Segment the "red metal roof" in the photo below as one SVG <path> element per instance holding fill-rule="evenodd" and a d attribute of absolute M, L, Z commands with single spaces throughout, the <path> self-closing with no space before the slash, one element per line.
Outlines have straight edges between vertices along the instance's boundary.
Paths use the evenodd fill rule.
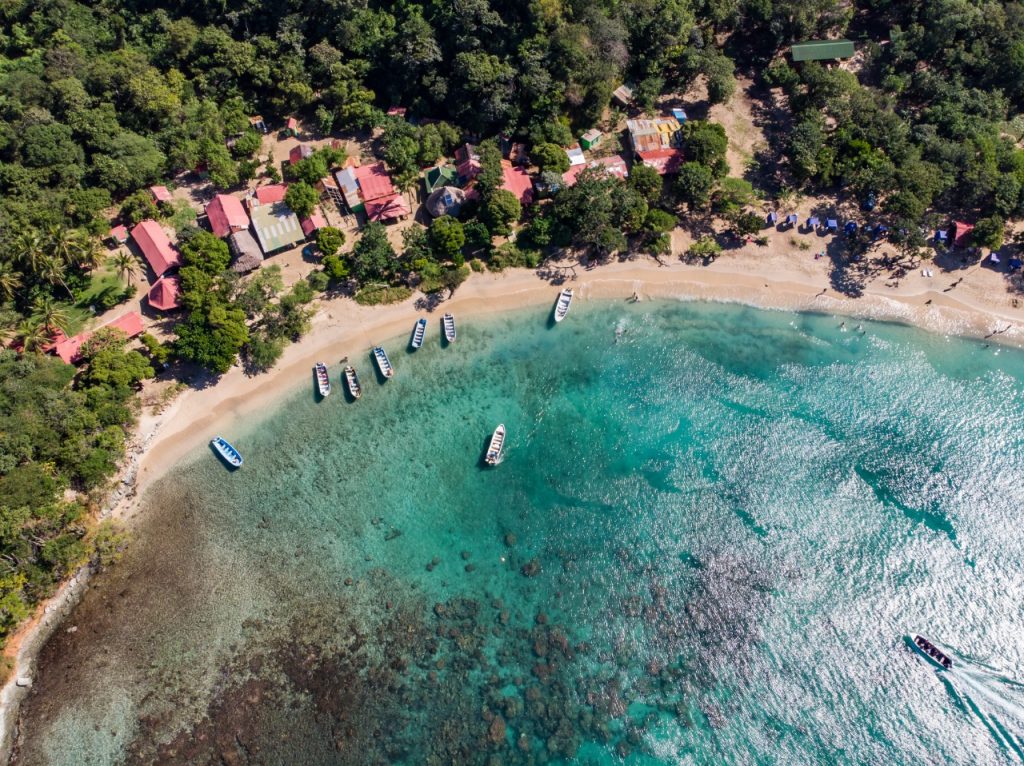
<path fill-rule="evenodd" d="M 283 184 L 272 184 L 258 187 L 255 192 L 256 199 L 261 204 L 270 204 L 283 201 L 287 190 L 287 185 Z"/>
<path fill-rule="evenodd" d="M 364 203 L 393 195 L 395 191 L 390 178 L 383 163 L 377 163 L 372 165 L 357 167 L 352 169 L 359 184 Z"/>
<path fill-rule="evenodd" d="M 161 276 L 171 268 L 180 265 L 180 254 L 173 246 L 163 228 L 155 221 L 150 219 L 143 221 L 134 227 L 131 232 L 132 237 L 157 276 Z"/>
<path fill-rule="evenodd" d="M 307 237 L 311 235 L 319 229 L 327 226 L 327 223 L 323 216 L 317 213 L 315 213 L 301 221 L 301 226 L 303 231 Z"/>
<path fill-rule="evenodd" d="M 392 106 L 387 111 L 387 115 L 392 116 L 405 117 L 407 112 L 407 108 L 400 106 Z"/>
<path fill-rule="evenodd" d="M 176 276 L 168 276 L 160 279 L 152 286 L 147 295 L 148 302 L 154 308 L 163 311 L 171 310 L 180 307 L 179 297 L 180 279 Z"/>
<path fill-rule="evenodd" d="M 512 192 L 519 199 L 522 204 L 527 205 L 533 201 L 533 190 L 532 181 L 524 169 L 516 166 L 506 160 L 502 160 L 501 164 L 504 178 L 502 188 Z"/>
<path fill-rule="evenodd" d="M 119 243 L 123 243 L 127 241 L 129 234 L 127 227 L 123 225 L 118 225 L 110 229 L 109 236 Z"/>
<path fill-rule="evenodd" d="M 289 129 L 295 129 L 298 127 L 298 123 L 297 119 L 293 117 L 288 117 L 286 123 L 286 127 Z"/>
<path fill-rule="evenodd" d="M 573 166 L 561 176 L 567 187 L 573 186 L 576 182 L 577 178 L 582 172 L 588 168 L 600 168 L 612 175 L 625 179 L 628 173 L 628 169 L 625 160 L 620 156 L 616 155 L 590 161 L 586 164 Z"/>
<path fill-rule="evenodd" d="M 401 195 L 396 193 L 390 196 L 377 199 L 366 203 L 366 212 L 370 221 L 378 221 L 393 220 L 410 214 L 410 210 L 405 200 Z"/>
<path fill-rule="evenodd" d="M 172 196 L 169 190 L 165 186 L 159 185 L 161 186 L 151 186 L 150 189 L 152 195 L 157 202 L 169 202 L 172 200 Z"/>
<path fill-rule="evenodd" d="M 952 237 L 954 246 L 959 247 L 967 247 L 970 243 L 970 236 L 974 226 L 964 222 L 954 221 L 953 226 L 953 233 Z"/>
<path fill-rule="evenodd" d="M 302 160 L 311 156 L 314 152 L 313 147 L 307 144 L 299 144 L 291 149 L 289 153 L 289 163 L 293 165 Z"/>
<path fill-rule="evenodd" d="M 660 175 L 671 174 L 678 171 L 683 161 L 683 152 L 678 149 L 661 149 L 649 151 L 638 152 L 638 155 L 644 164 L 655 169 Z"/>
<path fill-rule="evenodd" d="M 249 228 L 249 218 L 240 199 L 229 195 L 219 194 L 206 206 L 206 211 L 213 233 L 218 237 L 222 238 L 235 231 L 243 230 Z"/>
<path fill-rule="evenodd" d="M 81 346 L 92 336 L 94 332 L 84 332 L 55 344 L 54 351 L 65 363 L 72 364 L 79 360 Z M 137 313 L 133 311 L 119 317 L 98 329 L 118 329 L 125 333 L 129 339 L 143 333 L 142 317 Z"/>

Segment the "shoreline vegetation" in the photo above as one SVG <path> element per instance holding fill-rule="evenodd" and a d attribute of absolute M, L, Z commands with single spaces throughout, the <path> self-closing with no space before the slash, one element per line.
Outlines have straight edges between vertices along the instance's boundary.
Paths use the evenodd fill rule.
<path fill-rule="evenodd" d="M 298 368 L 407 332 L 414 316 L 443 308 L 466 316 L 546 304 L 568 283 L 582 300 L 644 298 L 719 300 L 898 321 L 1010 345 L 1024 345 L 1024 229 L 1024 20 L 1000 7 L 948 25 L 943 3 L 849 3 L 795 0 L 592 4 L 476 2 L 462 13 L 431 3 L 331 10 L 303 2 L 284 17 L 273 3 L 252 3 L 227 17 L 201 5 L 151 11 L 68 2 L 52 8 L 30 0 L 0 10 L 0 279 L 0 416 L 0 624 L 6 681 L 0 702 L 6 748 L 16 699 L 31 682 L 34 649 L 81 589 L 91 567 L 116 559 L 124 540 L 114 524 L 155 477 L 231 417 L 255 412 L 300 379 Z"/>

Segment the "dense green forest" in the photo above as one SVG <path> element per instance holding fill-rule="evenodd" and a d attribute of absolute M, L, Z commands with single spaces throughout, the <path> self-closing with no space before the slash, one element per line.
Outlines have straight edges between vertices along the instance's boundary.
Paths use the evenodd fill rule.
<path fill-rule="evenodd" d="M 552 247 L 569 244 L 601 256 L 633 246 L 660 256 L 679 217 L 714 210 L 742 233 L 758 229 L 753 195 L 790 188 L 878 201 L 877 211 L 908 248 L 921 246 L 921 230 L 955 214 L 977 222 L 976 243 L 998 247 L 1006 221 L 1020 216 L 1024 202 L 1024 4 L 961 0 L 585 0 L 463 0 L 459 3 L 298 0 L 291 2 L 94 2 L 9 0 L 0 9 L 0 333 L 25 353 L 0 352 L 0 637 L 71 567 L 90 554 L 89 495 L 113 474 L 132 415 L 133 390 L 173 353 L 220 374 L 241 358 L 251 371 L 266 370 L 308 325 L 314 293 L 354 282 L 363 303 L 402 298 L 413 285 L 426 292 L 454 291 L 472 268 L 537 265 Z M 277 179 L 248 117 L 259 112 L 274 127 L 296 113 L 325 135 L 382 128 L 381 152 L 401 189 L 412 188 L 420 170 L 467 139 L 482 140 L 479 196 L 458 219 L 443 215 L 429 229 L 411 228 L 397 253 L 377 223 L 367 227 L 351 252 L 340 253 L 345 238 L 333 228 L 320 231 L 322 270 L 286 291 L 274 266 L 245 281 L 230 273 L 225 243 L 190 225 L 192 211 L 155 206 L 144 187 L 197 168 L 227 191 L 260 174 Z M 626 183 L 592 171 L 530 213 L 500 183 L 498 133 L 528 142 L 544 175 L 564 172 L 564 146 L 603 117 L 617 85 L 633 84 L 637 110 L 649 109 L 658 94 L 683 91 L 703 77 L 711 104 L 732 99 L 738 72 L 749 77 L 776 127 L 751 179 L 726 177 L 726 136 L 719 126 L 694 120 L 684 131 L 685 165 L 670 183 L 641 167 Z M 108 307 L 125 297 L 119 285 L 99 285 L 97 273 L 112 209 L 128 224 L 157 215 L 180 231 L 184 314 L 173 349 L 147 339 L 147 355 L 125 350 L 120 339 L 104 337 L 87 351 L 83 373 L 37 353 L 56 329 L 72 329 L 75 307 L 89 301 Z M 795 64 L 785 55 L 790 42 L 842 35 L 859 43 L 853 67 Z M 305 212 L 316 202 L 310 186 L 338 156 L 322 152 L 294 167 L 289 203 Z M 434 123 L 416 126 L 384 114 L 394 104 Z M 492 249 L 492 236 L 505 234 L 526 215 L 517 243 Z M 132 280 L 133 264 L 123 253 L 110 261 L 123 279 Z"/>

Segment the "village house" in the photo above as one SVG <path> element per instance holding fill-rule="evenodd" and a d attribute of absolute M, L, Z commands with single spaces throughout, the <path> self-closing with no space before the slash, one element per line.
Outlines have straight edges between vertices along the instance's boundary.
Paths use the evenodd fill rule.
<path fill-rule="evenodd" d="M 228 242 L 233 258 L 230 266 L 231 270 L 240 273 L 246 273 L 259 267 L 263 260 L 262 252 L 258 243 L 249 230 L 243 230 L 232 233 L 228 238 Z"/>
<path fill-rule="evenodd" d="M 651 119 L 626 120 L 629 142 L 634 154 L 643 164 L 653 168 L 663 175 L 677 172 L 683 161 L 683 154 L 681 148 L 681 125 L 675 117 L 658 117 Z"/>
<path fill-rule="evenodd" d="M 231 195 L 217 194 L 205 209 L 212 232 L 219 238 L 223 238 L 234 232 L 248 229 L 250 222 L 241 200 Z"/>
<path fill-rule="evenodd" d="M 293 247 L 302 242 L 305 238 L 298 218 L 284 201 L 287 187 L 283 184 L 274 184 L 256 188 L 254 195 L 249 198 L 249 208 L 254 232 L 265 256 Z"/>
<path fill-rule="evenodd" d="M 170 311 L 180 307 L 179 295 L 180 291 L 180 278 L 171 274 L 160 278 L 154 283 L 147 294 L 147 301 L 152 308 L 161 311 Z"/>
<path fill-rule="evenodd" d="M 572 166 L 562 176 L 563 181 L 566 188 L 573 186 L 576 182 L 579 175 L 588 168 L 599 168 L 610 174 L 624 180 L 628 175 L 628 167 L 626 161 L 619 155 L 612 156 L 593 160 L 581 165 Z"/>
<path fill-rule="evenodd" d="M 289 164 L 294 165 L 304 159 L 306 159 L 313 155 L 314 149 L 310 144 L 299 144 L 291 149 L 289 153 Z"/>
<path fill-rule="evenodd" d="M 148 218 L 136 225 L 131 231 L 131 236 L 149 265 L 157 279 L 170 270 L 180 265 L 181 261 L 179 252 L 172 244 L 166 233 L 157 221 Z"/>
<path fill-rule="evenodd" d="M 75 364 L 81 360 L 81 347 L 94 335 L 94 331 L 85 331 L 69 338 L 59 337 L 50 350 L 68 364 Z M 99 329 L 109 329 L 120 330 L 130 339 L 140 335 L 143 331 L 142 316 L 137 312 L 131 311 L 113 320 Z"/>

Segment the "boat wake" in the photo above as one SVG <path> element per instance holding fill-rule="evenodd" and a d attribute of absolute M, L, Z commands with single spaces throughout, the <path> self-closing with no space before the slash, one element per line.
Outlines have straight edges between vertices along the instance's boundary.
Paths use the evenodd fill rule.
<path fill-rule="evenodd" d="M 980 720 L 1002 748 L 1024 763 L 1024 684 L 1006 676 L 995 669 L 943 649 L 954 661 L 953 668 L 938 671 L 939 678 L 943 681 L 961 708 L 968 714 Z"/>

